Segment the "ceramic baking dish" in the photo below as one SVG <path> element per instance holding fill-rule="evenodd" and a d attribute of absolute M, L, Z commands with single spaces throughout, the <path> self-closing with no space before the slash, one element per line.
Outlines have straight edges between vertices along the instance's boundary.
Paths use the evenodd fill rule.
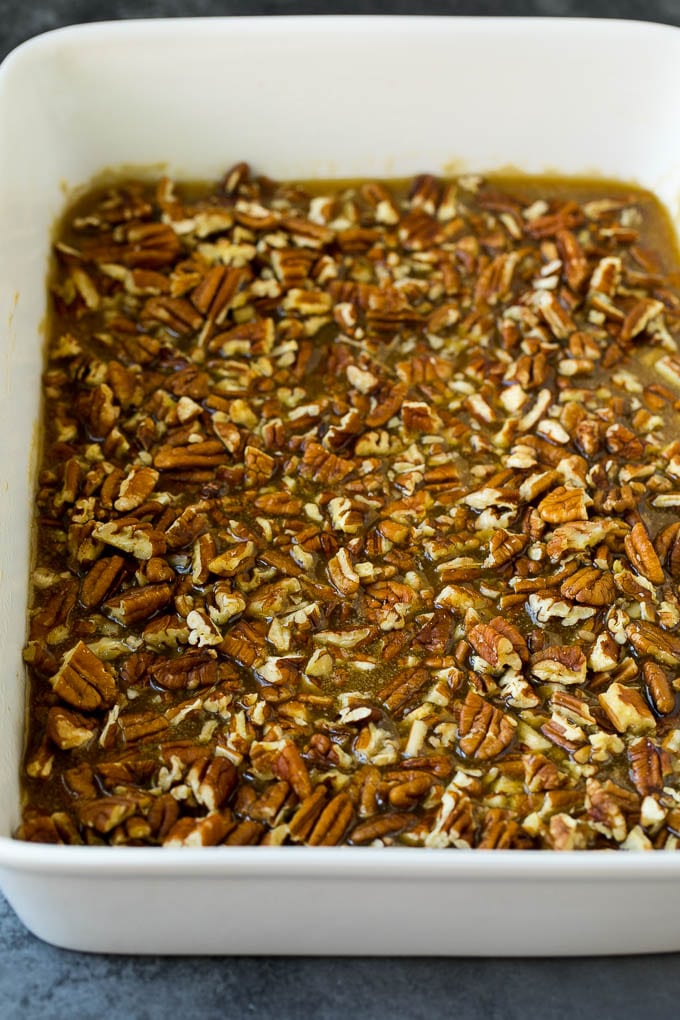
<path fill-rule="evenodd" d="M 272 18 L 125 22 L 64 29 L 33 40 L 13 53 L 0 69 L 0 523 L 0 635 L 3 655 L 0 694 L 0 886 L 20 917 L 41 938 L 75 949 L 140 953 L 571 954 L 680 950 L 680 855 L 659 853 L 573 853 L 354 848 L 111 849 L 22 844 L 9 838 L 19 819 L 18 772 L 23 735 L 24 679 L 22 664 L 39 396 L 49 232 L 69 190 L 108 166 L 161 164 L 177 177 L 210 178 L 241 157 L 279 178 L 379 175 L 513 168 L 625 178 L 654 190 L 676 217 L 680 187 L 680 32 L 672 28 L 614 21 L 388 18 Z"/>

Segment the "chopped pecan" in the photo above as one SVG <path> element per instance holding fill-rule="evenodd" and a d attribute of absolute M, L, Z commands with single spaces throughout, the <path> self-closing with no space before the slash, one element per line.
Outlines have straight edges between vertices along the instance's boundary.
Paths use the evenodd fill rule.
<path fill-rule="evenodd" d="M 222 577 L 232 577 L 241 572 L 250 568 L 254 564 L 255 544 L 251 541 L 244 541 L 235 543 L 213 559 L 208 564 L 209 571 Z"/>
<path fill-rule="evenodd" d="M 360 577 L 356 572 L 346 548 L 341 548 L 336 555 L 328 561 L 328 572 L 329 578 L 340 594 L 347 596 L 355 595 L 360 586 Z"/>
<path fill-rule="evenodd" d="M 77 805 L 77 810 L 81 823 L 86 827 L 95 829 L 99 833 L 106 834 L 132 816 L 137 811 L 137 805 L 134 800 L 117 796 L 110 796 L 84 802 Z"/>
<path fill-rule="evenodd" d="M 150 524 L 132 519 L 122 518 L 98 525 L 93 529 L 92 538 L 131 554 L 140 560 L 147 560 L 165 553 L 166 549 L 166 543 L 164 535 L 153 528 Z"/>
<path fill-rule="evenodd" d="M 52 707 L 48 714 L 46 731 L 51 740 L 62 750 L 69 750 L 81 747 L 89 742 L 92 738 L 96 729 L 96 723 L 91 719 L 66 709 L 58 707 Z"/>
<path fill-rule="evenodd" d="M 656 728 L 656 723 L 653 715 L 640 694 L 636 689 L 614 682 L 598 697 L 600 704 L 618 733 L 622 733 L 628 730 L 636 734 L 641 734 Z"/>
<path fill-rule="evenodd" d="M 526 753 L 522 758 L 526 787 L 532 792 L 540 792 L 560 788 L 568 782 L 567 776 L 557 768 L 555 764 L 543 755 L 538 753 Z"/>
<path fill-rule="evenodd" d="M 635 304 L 626 317 L 623 323 L 620 336 L 622 341 L 630 341 L 644 331 L 654 319 L 664 311 L 664 306 L 661 301 L 651 298 L 643 298 Z"/>
<path fill-rule="evenodd" d="M 376 693 L 378 700 L 382 701 L 388 711 L 396 714 L 402 712 L 428 681 L 429 677 L 426 670 L 416 668 L 400 675 L 379 689 Z"/>
<path fill-rule="evenodd" d="M 114 505 L 116 510 L 125 513 L 136 509 L 144 504 L 155 488 L 159 475 L 152 467 L 133 467 L 121 483 L 118 496 Z"/>
<path fill-rule="evenodd" d="M 674 579 L 680 578 L 680 522 L 676 521 L 665 528 L 659 533 L 655 541 L 655 547 L 659 558 L 665 565 L 671 575 Z"/>
<path fill-rule="evenodd" d="M 680 837 L 680 812 L 672 807 L 679 741 L 674 725 L 680 661 L 680 475 L 680 441 L 674 440 L 680 383 L 680 300 L 653 235 L 655 213 L 634 191 L 580 201 L 546 183 L 544 197 L 514 181 L 511 194 L 474 176 L 448 182 L 423 173 L 408 186 L 368 181 L 317 190 L 253 175 L 239 163 L 212 192 L 129 181 L 85 197 L 58 243 L 53 277 L 54 329 L 46 367 L 44 456 L 36 486 L 37 547 L 26 663 L 34 689 L 21 837 L 63 843 L 198 846 L 393 844 L 462 848 L 673 848 Z"/>
<path fill-rule="evenodd" d="M 631 805 L 626 796 L 626 792 L 611 782 L 601 783 L 594 779 L 588 779 L 586 783 L 586 801 L 587 815 L 596 829 L 619 843 L 625 839 L 628 831 L 628 822 L 627 815 Z"/>
<path fill-rule="evenodd" d="M 534 654 L 531 660 L 531 671 L 533 676 L 545 683 L 580 684 L 585 683 L 587 667 L 587 660 L 581 648 L 575 645 L 549 646 Z"/>

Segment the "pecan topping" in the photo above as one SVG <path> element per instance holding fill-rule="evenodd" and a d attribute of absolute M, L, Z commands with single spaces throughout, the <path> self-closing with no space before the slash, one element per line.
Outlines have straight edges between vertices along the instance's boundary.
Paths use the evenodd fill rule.
<path fill-rule="evenodd" d="M 43 459 L 35 487 L 37 548 L 25 660 L 32 688 L 21 838 L 61 843 L 175 846 L 394 845 L 448 848 L 675 849 L 680 847 L 678 673 L 680 666 L 680 444 L 678 440 L 680 303 L 671 254 L 655 250 L 667 232 L 650 197 L 627 187 L 592 183 L 575 199 L 568 183 L 439 179 L 425 172 L 410 182 L 279 183 L 237 163 L 212 190 L 126 181 L 84 196 L 66 218 L 50 280 L 53 310 L 45 370 Z"/>

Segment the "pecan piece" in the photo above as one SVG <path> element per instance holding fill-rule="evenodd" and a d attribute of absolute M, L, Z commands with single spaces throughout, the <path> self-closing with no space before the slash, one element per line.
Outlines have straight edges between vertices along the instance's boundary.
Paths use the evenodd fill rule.
<path fill-rule="evenodd" d="M 550 646 L 534 654 L 531 661 L 531 672 L 534 677 L 545 683 L 580 684 L 585 683 L 587 668 L 587 660 L 581 648 L 575 645 L 569 646 Z"/>
<path fill-rule="evenodd" d="M 659 558 L 665 565 L 671 575 L 675 580 L 680 579 L 680 521 L 676 521 L 665 528 L 658 534 L 654 544 Z"/>
<path fill-rule="evenodd" d="M 115 554 L 108 557 L 101 558 L 95 562 L 83 580 L 80 593 L 80 600 L 85 608 L 91 609 L 100 604 L 111 590 L 115 587 L 121 576 L 125 563 L 124 558 Z"/>
<path fill-rule="evenodd" d="M 527 753 L 522 756 L 522 761 L 524 768 L 524 776 L 527 789 L 531 792 L 541 792 L 560 788 L 568 782 L 568 776 L 560 771 L 555 764 L 543 755 L 536 753 Z"/>
<path fill-rule="evenodd" d="M 63 658 L 61 667 L 50 680 L 54 691 L 60 698 L 81 711 L 93 711 L 112 705 L 116 696 L 116 685 L 113 677 L 101 660 L 80 640 Z"/>
<path fill-rule="evenodd" d="M 630 802 L 631 795 L 615 784 L 610 782 L 602 783 L 594 779 L 588 779 L 586 783 L 586 801 L 587 815 L 593 827 L 608 837 L 620 843 L 625 839 L 628 829 L 627 813 L 635 804 L 638 798 L 633 798 L 633 806 Z"/>
<path fill-rule="evenodd" d="M 587 507 L 592 503 L 592 499 L 580 488 L 568 488 L 564 486 L 559 486 L 544 497 L 538 505 L 537 509 L 541 518 L 549 524 L 562 524 L 573 521 L 586 521 L 588 517 Z"/>
<path fill-rule="evenodd" d="M 136 813 L 137 805 L 135 801 L 119 796 L 108 796 L 78 804 L 76 809 L 81 822 L 85 826 L 93 829 L 102 834 L 106 834 Z"/>
<path fill-rule="evenodd" d="M 355 595 L 360 587 L 360 579 L 355 570 L 348 552 L 345 548 L 340 548 L 337 554 L 328 561 L 328 575 L 331 582 L 340 594 L 347 596 Z"/>
<path fill-rule="evenodd" d="M 575 572 L 561 585 L 560 590 L 561 595 L 578 603 L 591 606 L 607 606 L 612 604 L 616 597 L 616 588 L 612 574 L 593 567 L 583 567 Z"/>
<path fill-rule="evenodd" d="M 191 788 L 198 803 L 212 812 L 222 807 L 236 788 L 238 784 L 238 773 L 233 763 L 224 757 L 213 757 L 205 756 L 194 761 L 186 777 L 186 783 Z"/>
<path fill-rule="evenodd" d="M 513 718 L 491 704 L 474 691 L 469 690 L 461 710 L 459 729 L 459 748 L 465 756 L 482 760 L 487 760 L 497 756 L 510 746 L 515 736 L 517 724 Z"/>
<path fill-rule="evenodd" d="M 664 583 L 665 578 L 662 566 L 644 524 L 637 522 L 624 540 L 624 547 L 629 560 L 634 569 L 654 584 L 659 585 Z"/>
<path fill-rule="evenodd" d="M 208 569 L 213 573 L 223 577 L 232 577 L 239 573 L 253 567 L 256 548 L 254 543 L 250 540 L 235 543 L 208 563 Z"/>
<path fill-rule="evenodd" d="M 193 818 L 187 817 L 179 819 L 162 840 L 164 846 L 174 847 L 189 846 L 213 846 L 222 842 L 229 831 L 233 826 L 232 822 L 222 814 L 217 812 L 212 812 L 202 818 Z"/>
<path fill-rule="evenodd" d="M 297 842 L 306 840 L 322 811 L 327 799 L 327 789 L 321 785 L 304 798 L 289 823 L 289 830 L 291 838 Z"/>
<path fill-rule="evenodd" d="M 159 478 L 159 473 L 150 467 L 143 466 L 139 467 L 133 467 L 121 483 L 118 497 L 114 504 L 116 510 L 126 513 L 143 505 L 152 493 Z"/>
<path fill-rule="evenodd" d="M 393 837 L 411 829 L 418 820 L 418 816 L 407 812 L 388 814 L 361 822 L 349 833 L 349 841 L 354 844 L 363 844 L 387 837 Z"/>
<path fill-rule="evenodd" d="M 680 666 L 680 638 L 670 633 L 663 631 L 656 625 L 646 621 L 638 621 L 628 625 L 625 632 L 628 639 L 640 655 L 649 655 L 659 663 L 670 666 Z"/>
<path fill-rule="evenodd" d="M 467 635 L 467 639 L 479 657 L 494 670 L 501 670 L 507 667 L 519 671 L 524 663 L 528 661 L 529 653 L 524 639 L 514 626 L 500 617 L 496 617 L 488 624 L 479 624 L 472 627 Z"/>
<path fill-rule="evenodd" d="M 509 563 L 519 555 L 525 549 L 529 542 L 528 536 L 508 532 L 500 528 L 493 533 L 489 543 L 489 553 L 483 565 L 488 568 L 501 567 Z"/>
<path fill-rule="evenodd" d="M 172 471 L 179 472 L 204 469 L 210 471 L 219 466 L 226 463 L 225 448 L 221 440 L 205 440 L 182 446 L 163 445 L 159 448 L 154 457 L 154 464 L 160 471 Z"/>
<path fill-rule="evenodd" d="M 260 495 L 253 501 L 253 505 L 258 512 L 273 516 L 294 517 L 300 514 L 303 508 L 303 501 L 291 495 L 286 491 L 273 492 Z"/>
<path fill-rule="evenodd" d="M 666 672 L 659 664 L 652 662 L 645 662 L 642 667 L 642 671 L 648 695 L 658 714 L 665 715 L 672 713 L 675 707 L 675 694 L 670 680 Z"/>
<path fill-rule="evenodd" d="M 341 457 L 325 449 L 322 444 L 312 441 L 307 444 L 299 469 L 301 477 L 314 480 L 318 484 L 335 484 L 345 480 L 356 468 L 355 461 Z"/>
<path fill-rule="evenodd" d="M 389 803 L 397 809 L 408 810 L 412 809 L 429 794 L 433 784 L 433 777 L 426 773 L 416 774 L 404 782 L 398 783 L 390 788 L 388 796 Z"/>
<path fill-rule="evenodd" d="M 631 778 L 641 797 L 661 791 L 664 785 L 664 777 L 666 770 L 661 750 L 648 738 L 642 737 L 633 741 L 628 748 L 628 756 L 630 763 L 630 772 Z"/>
<path fill-rule="evenodd" d="M 512 818 L 508 812 L 498 808 L 491 808 L 486 813 L 477 847 L 481 849 L 498 849 L 525 848 L 531 845 L 530 840 L 520 827 L 517 821 Z"/>
<path fill-rule="evenodd" d="M 267 482 L 273 475 L 276 467 L 276 459 L 264 451 L 248 444 L 244 451 L 244 463 L 245 469 L 244 482 L 245 488 L 258 488 Z"/>
<path fill-rule="evenodd" d="M 333 846 L 339 844 L 343 839 L 354 817 L 354 811 L 351 799 L 344 793 L 340 793 L 333 798 L 324 808 L 307 839 L 308 846 Z"/>
<path fill-rule="evenodd" d="M 122 518 L 116 521 L 110 521 L 98 525 L 93 529 L 92 538 L 131 554 L 138 559 L 147 560 L 164 554 L 166 550 L 166 543 L 165 536 L 153 528 L 151 524 L 145 523 L 129 518 Z"/>
<path fill-rule="evenodd" d="M 218 681 L 218 665 L 213 651 L 203 650 L 186 651 L 180 656 L 170 659 L 162 659 L 149 668 L 149 673 L 153 679 L 154 683 L 165 690 L 193 689 L 197 687 L 204 687 L 211 686 Z"/>
<path fill-rule="evenodd" d="M 627 687 L 618 682 L 613 682 L 598 698 L 601 705 L 617 732 L 622 733 L 629 731 L 635 734 L 641 734 L 655 729 L 656 723 L 653 715 L 639 692 L 635 688 Z"/>
<path fill-rule="evenodd" d="M 416 668 L 403 673 L 385 685 L 376 692 L 377 699 L 383 703 L 388 711 L 396 714 L 404 710 L 429 680 L 428 672 L 424 669 Z"/>
<path fill-rule="evenodd" d="M 147 740 L 158 735 L 168 728 L 169 724 L 168 720 L 162 716 L 158 716 L 153 710 L 145 712 L 128 712 L 119 716 L 118 723 L 126 744 L 129 745 L 141 740 Z"/>
<path fill-rule="evenodd" d="M 156 839 L 162 843 L 179 818 L 179 806 L 176 800 L 169 794 L 162 794 L 154 799 L 147 816 L 147 820 L 151 830 Z"/>
<path fill-rule="evenodd" d="M 633 339 L 645 330 L 649 326 L 650 322 L 665 310 L 663 302 L 649 297 L 645 297 L 638 301 L 633 307 L 624 320 L 620 336 L 621 341 L 626 342 Z"/>
<path fill-rule="evenodd" d="M 117 621 L 125 625 L 130 625 L 148 619 L 167 604 L 172 597 L 173 589 L 169 584 L 150 584 L 140 587 L 130 588 L 120 594 L 109 599 L 102 606 L 104 612 Z"/>
<path fill-rule="evenodd" d="M 288 782 L 301 801 L 310 796 L 312 792 L 312 785 L 307 767 L 295 745 L 291 742 L 287 742 L 277 757 L 274 763 L 274 771 L 279 778 Z"/>
<path fill-rule="evenodd" d="M 60 707 L 54 707 L 49 710 L 47 721 L 46 731 L 51 740 L 62 750 L 69 750 L 81 747 L 88 743 L 92 738 L 96 729 L 96 723 L 82 715 Z"/>

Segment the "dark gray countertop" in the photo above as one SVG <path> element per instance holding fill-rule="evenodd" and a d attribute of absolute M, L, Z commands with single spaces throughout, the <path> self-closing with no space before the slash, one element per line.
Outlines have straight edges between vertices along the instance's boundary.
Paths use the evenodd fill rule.
<path fill-rule="evenodd" d="M 323 1020 L 394 1017 L 416 1020 L 450 1015 L 481 1020 L 565 1020 L 577 1017 L 671 1018 L 680 1015 L 680 962 L 676 955 L 627 958 L 548 960 L 218 958 L 181 958 L 93 956 L 59 950 L 38 941 L 28 933 L 0 896 L 0 1020 L 52 1020 L 93 1018 L 148 1020 L 169 1016 L 199 1018 L 266 1018 Z M 680 0 L 429 0 L 359 0 L 355 2 L 266 0 L 55 0 L 22 4 L 14 0 L 0 0 L 0 58 L 21 41 L 41 32 L 72 23 L 119 18 L 231 14 L 310 14 L 329 13 L 587 16 L 638 18 L 680 25 Z"/>

